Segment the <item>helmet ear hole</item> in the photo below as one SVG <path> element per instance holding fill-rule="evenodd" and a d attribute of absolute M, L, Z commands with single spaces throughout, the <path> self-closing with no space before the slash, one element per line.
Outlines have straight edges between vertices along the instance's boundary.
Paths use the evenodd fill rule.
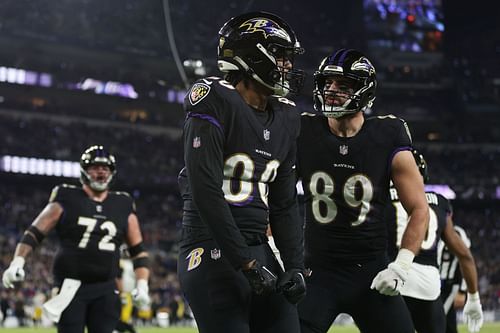
<path fill-rule="evenodd" d="M 270 79 L 273 81 L 278 82 L 281 78 L 282 77 L 281 73 L 277 70 L 273 70 L 270 74 Z"/>

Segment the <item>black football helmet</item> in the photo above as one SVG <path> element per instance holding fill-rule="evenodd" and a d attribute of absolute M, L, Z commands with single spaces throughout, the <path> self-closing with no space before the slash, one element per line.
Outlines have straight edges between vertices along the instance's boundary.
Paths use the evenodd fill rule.
<path fill-rule="evenodd" d="M 415 149 L 413 149 L 412 152 L 416 163 L 423 178 L 425 184 L 426 183 L 427 183 L 429 179 L 427 163 L 422 154 Z"/>
<path fill-rule="evenodd" d="M 95 191 L 101 192 L 107 190 L 114 177 L 116 173 L 116 164 L 115 157 L 106 150 L 103 146 L 99 145 L 95 145 L 86 149 L 81 156 L 80 161 L 80 180 L 82 184 L 86 184 Z M 88 167 L 93 165 L 104 165 L 109 167 L 111 171 L 110 175 L 107 179 L 103 181 L 99 181 L 93 180 L 91 176 L 87 172 Z"/>
<path fill-rule="evenodd" d="M 314 84 L 313 97 L 315 110 L 320 111 L 327 117 L 339 118 L 345 115 L 363 111 L 367 108 L 371 107 L 375 98 L 375 92 L 377 84 L 375 68 L 371 63 L 361 52 L 351 49 L 340 49 L 329 56 L 323 59 L 318 69 L 314 74 Z M 328 77 L 341 76 L 354 81 L 354 92 L 348 95 L 347 101 L 342 105 L 338 106 L 332 105 L 326 105 L 326 94 L 334 95 L 337 93 L 331 90 L 325 91 L 325 84 Z"/>
<path fill-rule="evenodd" d="M 227 21 L 219 31 L 218 62 L 219 70 L 224 73 L 238 71 L 250 77 L 271 90 L 274 94 L 285 96 L 290 92 L 298 93 L 304 81 L 304 71 L 295 69 L 288 70 L 278 64 L 278 60 L 286 59 L 293 65 L 295 55 L 304 53 L 304 49 L 300 45 L 294 32 L 284 20 L 273 14 L 265 12 L 252 12 L 234 17 Z"/>

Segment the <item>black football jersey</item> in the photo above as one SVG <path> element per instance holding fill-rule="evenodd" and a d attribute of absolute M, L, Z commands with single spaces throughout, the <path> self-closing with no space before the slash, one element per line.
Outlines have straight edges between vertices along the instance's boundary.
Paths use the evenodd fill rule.
<path fill-rule="evenodd" d="M 49 201 L 59 203 L 64 210 L 55 228 L 60 244 L 59 250 L 56 256 L 53 269 L 56 282 L 60 283 L 65 278 L 71 278 L 80 280 L 85 283 L 105 282 L 118 276 L 120 252 L 119 247 L 125 240 L 127 232 L 129 215 L 135 212 L 133 199 L 126 192 L 109 192 L 107 198 L 102 202 L 93 201 L 80 187 L 64 184 L 54 188 Z"/>
<path fill-rule="evenodd" d="M 305 113 L 302 117 L 302 127 L 298 142 L 298 171 L 304 191 L 305 211 L 305 231 L 306 265 L 329 267 L 337 262 L 364 262 L 384 253 L 387 245 L 387 234 L 384 216 L 384 209 L 388 198 L 392 157 L 400 150 L 411 150 L 411 138 L 406 122 L 392 115 L 367 118 L 359 132 L 353 137 L 339 137 L 330 132 L 327 117 Z"/>
<path fill-rule="evenodd" d="M 296 140 L 300 125 L 300 116 L 294 109 L 295 103 L 283 97 L 269 96 L 266 112 L 259 112 L 250 107 L 236 90 L 226 81 L 213 76 L 196 82 L 186 96 L 184 107 L 187 113 L 187 119 L 184 127 L 185 167 L 180 173 L 179 182 L 184 203 L 184 212 L 183 225 L 201 229 L 192 241 L 198 241 L 214 237 L 228 256 L 234 255 L 232 262 L 236 263 L 244 257 L 242 246 L 245 242 L 249 244 L 259 240 L 251 239 L 256 235 L 264 235 L 272 213 L 282 209 L 281 214 L 291 214 L 285 211 L 290 203 L 294 202 Z M 203 199 L 196 202 L 204 207 L 197 207 L 193 200 L 193 191 L 202 192 Z M 189 187 L 193 184 L 202 184 L 199 190 Z M 289 232 L 296 232 L 294 227 L 289 227 Z M 203 212 L 204 222 L 200 217 L 199 212 Z"/>
<path fill-rule="evenodd" d="M 427 192 L 425 193 L 429 208 L 429 212 L 430 216 L 429 223 L 425 238 L 422 243 L 421 248 L 417 256 L 413 261 L 423 265 L 430 265 L 438 267 L 437 256 L 437 246 L 447 222 L 447 217 L 451 212 L 451 207 L 448 200 L 441 195 L 433 192 Z M 386 210 L 386 214 L 389 238 L 388 245 L 388 252 L 390 257 L 395 258 L 401 244 L 402 237 L 407 225 L 409 217 L 399 199 L 396 188 L 390 187 L 390 194 L 391 201 L 387 205 Z"/>

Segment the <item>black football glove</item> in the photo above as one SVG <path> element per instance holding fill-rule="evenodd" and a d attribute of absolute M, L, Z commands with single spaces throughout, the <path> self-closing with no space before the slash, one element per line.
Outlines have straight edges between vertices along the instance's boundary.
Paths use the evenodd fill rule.
<path fill-rule="evenodd" d="M 276 290 L 276 284 L 277 278 L 270 270 L 263 266 L 256 260 L 250 268 L 241 270 L 249 282 L 250 285 L 253 292 L 258 295 L 263 295 L 268 294 Z"/>
<path fill-rule="evenodd" d="M 297 304 L 303 299 L 306 294 L 306 285 L 303 271 L 299 269 L 292 269 L 283 273 L 278 282 L 277 288 L 279 292 L 282 292 L 286 299 L 292 304 Z"/>

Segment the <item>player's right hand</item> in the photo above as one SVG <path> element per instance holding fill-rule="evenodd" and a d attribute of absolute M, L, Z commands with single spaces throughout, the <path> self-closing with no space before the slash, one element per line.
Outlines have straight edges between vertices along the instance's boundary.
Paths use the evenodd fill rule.
<path fill-rule="evenodd" d="M 263 266 L 256 260 L 254 260 L 249 267 L 242 269 L 242 272 L 249 282 L 250 285 L 253 292 L 258 295 L 262 295 L 270 293 L 276 290 L 276 286 L 277 278 L 270 270 Z"/>
<path fill-rule="evenodd" d="M 12 261 L 10 265 L 4 272 L 2 278 L 3 286 L 6 288 L 14 288 L 14 282 L 19 282 L 24 280 L 25 276 L 25 272 L 23 268 L 24 267 L 25 259 L 20 256 L 16 256 Z"/>
<path fill-rule="evenodd" d="M 469 332 L 473 333 L 478 332 L 483 324 L 484 319 L 479 295 L 476 291 L 476 293 L 468 293 L 467 300 L 463 310 L 463 316 L 464 322 L 468 325 Z"/>
<path fill-rule="evenodd" d="M 301 301 L 305 297 L 306 293 L 306 285 L 303 270 L 297 269 L 292 269 L 284 272 L 280 279 L 278 283 L 278 291 L 281 291 L 285 297 L 290 303 L 295 305 Z"/>

